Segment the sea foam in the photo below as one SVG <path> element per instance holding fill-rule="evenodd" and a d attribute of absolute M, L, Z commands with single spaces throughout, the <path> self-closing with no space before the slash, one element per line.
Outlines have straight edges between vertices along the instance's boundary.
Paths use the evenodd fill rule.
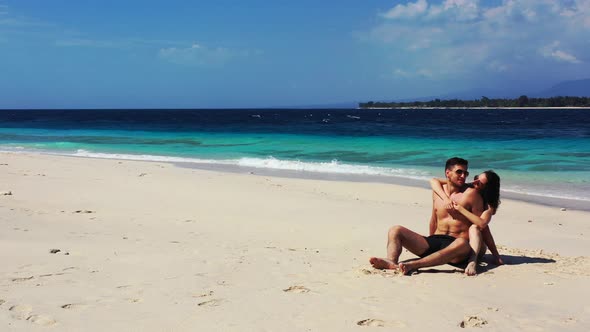
<path fill-rule="evenodd" d="M 325 173 L 349 175 L 390 176 L 421 180 L 425 180 L 431 177 L 427 172 L 414 169 L 407 169 L 360 165 L 342 163 L 336 160 L 329 162 L 314 162 L 295 160 L 285 160 L 272 157 L 262 158 L 256 158 L 246 157 L 234 159 L 208 159 L 151 155 L 120 154 L 92 152 L 84 150 L 78 150 L 74 153 L 69 155 L 91 158 L 149 161 L 180 163 L 207 164 L 230 165 L 253 168 L 321 173 Z M 56 154 L 54 151 L 50 154 Z"/>
<path fill-rule="evenodd" d="M 39 153 L 53 155 L 60 155 L 90 158 L 125 160 L 193 164 L 224 165 L 263 169 L 293 171 L 325 174 L 352 175 L 398 178 L 426 181 L 434 176 L 430 172 L 409 168 L 398 168 L 362 165 L 349 164 L 334 160 L 330 162 L 318 162 L 278 159 L 273 157 L 261 158 L 244 157 L 235 159 L 211 159 L 184 157 L 143 154 L 108 153 L 96 152 L 80 149 L 73 152 L 39 150 L 14 146 L 12 147 L 5 147 L 1 150 L 17 153 Z M 502 189 L 502 193 L 511 193 L 526 197 L 532 196 L 581 201 L 590 201 L 590 198 L 586 196 L 584 190 L 578 190 L 570 186 L 559 188 L 554 187 L 550 190 L 524 185 L 506 184 Z"/>
<path fill-rule="evenodd" d="M 400 178 L 425 181 L 433 177 L 429 172 L 410 168 L 397 168 L 350 164 L 340 162 L 336 160 L 329 162 L 316 162 L 278 159 L 273 157 L 261 158 L 246 157 L 235 159 L 207 159 L 150 155 L 118 154 L 101 153 L 79 150 L 72 155 L 82 157 L 131 160 L 197 164 L 226 165 L 263 169 L 292 171 L 346 175 L 361 175 Z M 507 185 L 502 188 L 503 193 L 512 193 L 525 196 L 532 196 L 581 201 L 590 201 L 590 198 L 585 196 L 583 191 L 576 190 L 570 186 L 563 188 L 554 187 L 550 190 L 522 185 Z"/>

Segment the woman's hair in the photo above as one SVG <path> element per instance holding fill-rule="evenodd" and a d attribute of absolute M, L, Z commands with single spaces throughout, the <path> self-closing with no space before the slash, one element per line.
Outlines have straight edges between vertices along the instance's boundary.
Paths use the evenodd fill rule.
<path fill-rule="evenodd" d="M 487 179 L 487 183 L 483 189 L 481 193 L 484 201 L 484 205 L 487 205 L 495 210 L 497 210 L 501 202 L 500 199 L 500 178 L 493 170 L 488 170 L 482 173 L 486 174 Z"/>

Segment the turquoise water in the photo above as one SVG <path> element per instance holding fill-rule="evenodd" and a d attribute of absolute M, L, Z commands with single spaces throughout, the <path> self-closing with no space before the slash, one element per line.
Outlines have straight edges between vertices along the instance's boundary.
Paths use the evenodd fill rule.
<path fill-rule="evenodd" d="M 472 110 L 453 111 L 425 110 L 410 112 L 371 112 L 355 110 L 255 110 L 141 111 L 135 110 L 85 111 L 74 112 L 36 111 L 10 111 L 23 113 L 9 113 L 0 110 L 0 150 L 38 152 L 89 157 L 179 162 L 195 165 L 228 165 L 260 169 L 296 171 L 302 173 L 374 176 L 380 178 L 425 180 L 435 176 L 442 177 L 445 160 L 455 155 L 470 160 L 470 173 L 475 174 L 491 168 L 501 175 L 503 193 L 518 193 L 529 196 L 561 198 L 583 202 L 590 201 L 590 126 L 585 112 L 509 112 L 502 110 L 484 112 Z M 444 123 L 470 118 L 469 126 L 453 127 Z"/>

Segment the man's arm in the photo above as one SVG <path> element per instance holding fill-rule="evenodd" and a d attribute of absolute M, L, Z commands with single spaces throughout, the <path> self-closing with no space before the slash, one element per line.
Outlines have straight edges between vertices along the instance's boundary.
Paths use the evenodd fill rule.
<path fill-rule="evenodd" d="M 442 199 L 444 203 L 443 202 L 444 207 L 448 210 L 452 210 L 453 206 L 452 201 L 449 196 L 444 190 L 443 185 L 447 185 L 447 179 L 442 179 L 434 178 L 430 180 L 430 184 L 433 191 L 436 195 Z"/>
<path fill-rule="evenodd" d="M 433 202 L 432 203 L 432 211 L 430 220 L 429 225 L 429 235 L 434 235 L 435 232 L 437 228 L 437 222 L 436 211 L 434 206 L 434 202 L 436 198 L 434 192 L 432 195 Z"/>

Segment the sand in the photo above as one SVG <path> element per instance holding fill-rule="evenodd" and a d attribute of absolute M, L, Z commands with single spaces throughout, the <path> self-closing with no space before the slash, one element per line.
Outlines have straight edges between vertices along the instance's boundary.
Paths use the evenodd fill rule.
<path fill-rule="evenodd" d="M 169 164 L 80 158 L 32 154 L 0 153 L 0 325 L 3 331 L 351 331 L 373 330 L 444 331 L 478 327 L 492 331 L 590 331 L 590 213 L 505 200 L 490 226 L 506 264 L 481 266 L 479 276 L 467 277 L 459 269 L 446 265 L 420 271 L 410 277 L 371 268 L 368 257 L 385 255 L 386 232 L 391 225 L 399 224 L 426 234 L 431 205 L 429 190 L 386 184 L 295 179 L 182 168 Z M 415 257 L 405 251 L 402 260 Z"/>

